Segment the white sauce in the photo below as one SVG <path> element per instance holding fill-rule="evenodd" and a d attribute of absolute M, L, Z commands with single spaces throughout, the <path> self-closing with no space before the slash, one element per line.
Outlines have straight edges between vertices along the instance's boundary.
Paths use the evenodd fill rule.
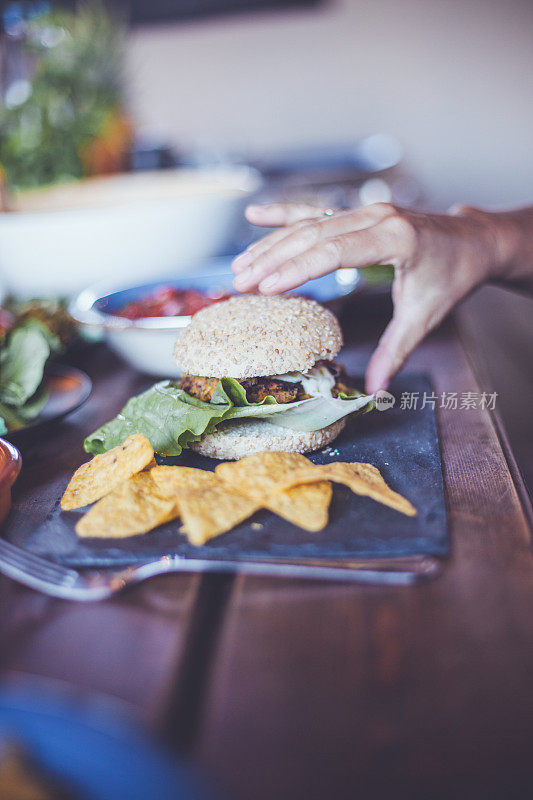
<path fill-rule="evenodd" d="M 279 379 L 288 382 L 301 382 L 304 390 L 308 394 L 313 397 L 320 396 L 332 397 L 332 390 L 335 385 L 335 378 L 329 370 L 323 366 L 315 366 L 306 373 L 294 372 L 273 376 Z"/>

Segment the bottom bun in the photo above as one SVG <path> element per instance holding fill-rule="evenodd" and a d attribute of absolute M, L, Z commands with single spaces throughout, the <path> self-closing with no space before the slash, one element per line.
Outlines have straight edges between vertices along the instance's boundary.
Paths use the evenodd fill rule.
<path fill-rule="evenodd" d="M 278 426 L 262 420 L 252 421 L 248 420 L 227 422 L 214 433 L 206 435 L 202 440 L 190 444 L 191 449 L 205 456 L 226 460 L 236 460 L 248 455 L 268 451 L 275 451 L 304 453 L 320 449 L 334 440 L 344 428 L 346 420 L 342 419 L 326 427 L 313 432 L 298 431 Z"/>

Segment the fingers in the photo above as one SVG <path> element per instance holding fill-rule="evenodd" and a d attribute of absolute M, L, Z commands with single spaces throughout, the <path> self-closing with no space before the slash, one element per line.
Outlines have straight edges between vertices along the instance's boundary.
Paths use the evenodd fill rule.
<path fill-rule="evenodd" d="M 275 204 L 268 206 L 249 206 L 245 213 L 251 222 L 249 214 L 250 210 L 269 213 L 272 209 L 275 214 L 282 213 L 286 219 L 296 219 L 291 223 L 281 223 L 282 227 L 251 245 L 233 260 L 232 268 L 236 275 L 241 273 L 253 263 L 258 256 L 272 247 L 279 241 L 309 224 L 313 218 L 325 217 L 326 210 L 305 204 Z M 331 219 L 329 213 L 326 218 Z M 256 224 L 264 224 L 257 222 Z"/>
<path fill-rule="evenodd" d="M 298 255 L 285 261 L 281 267 L 271 272 L 259 282 L 259 291 L 265 294 L 277 294 L 296 287 L 307 281 L 329 273 L 340 267 L 362 267 L 381 262 L 383 252 L 379 237 L 374 234 L 375 227 L 340 236 L 326 239 Z M 240 275 L 234 281 L 236 288 L 240 288 L 240 279 L 244 276 Z"/>
<path fill-rule="evenodd" d="M 305 220 L 295 223 L 289 227 L 282 227 L 249 246 L 246 250 L 235 258 L 232 263 L 232 269 L 236 275 L 250 266 L 260 255 L 268 250 L 277 243 L 309 223 L 308 219 Z"/>
<path fill-rule="evenodd" d="M 385 330 L 369 362 L 366 373 L 366 391 L 372 393 L 380 389 L 386 389 L 391 379 L 400 369 L 406 360 L 418 345 L 445 317 L 453 305 L 448 294 L 436 293 L 432 295 L 429 291 L 425 296 L 413 297 L 399 296 L 394 301 L 394 313 L 391 321 Z M 398 275 L 395 280 L 395 286 L 398 280 Z M 395 293 L 393 285 L 393 299 Z"/>
<path fill-rule="evenodd" d="M 339 212 L 333 216 L 300 222 L 269 235 L 246 251 L 233 262 L 233 268 L 237 276 L 233 286 L 240 291 L 249 291 L 261 285 L 263 280 L 275 272 L 283 268 L 286 262 L 303 254 L 329 238 L 342 237 L 373 226 L 377 222 L 386 220 L 390 214 L 384 208 L 375 206 L 355 211 Z M 384 234 L 384 230 L 376 228 L 376 233 Z M 347 262 L 341 266 L 351 266 Z M 348 239 L 343 245 L 350 243 Z"/>
<path fill-rule="evenodd" d="M 391 379 L 399 370 L 407 358 L 427 333 L 426 326 L 422 319 L 415 319 L 411 316 L 396 313 L 387 327 L 380 340 L 378 345 L 369 362 L 366 373 L 366 391 L 370 394 L 382 389 L 386 389 Z"/>
<path fill-rule="evenodd" d="M 284 203 L 275 203 L 267 205 L 251 205 L 246 208 L 245 215 L 248 221 L 255 225 L 266 227 L 275 227 L 286 226 L 305 219 L 310 219 L 323 216 L 325 209 L 307 204 Z"/>
<path fill-rule="evenodd" d="M 313 221 L 306 220 L 281 229 L 269 235 L 257 243 L 235 259 L 232 266 L 235 273 L 239 276 L 239 280 L 235 282 L 235 287 L 242 291 L 258 285 L 262 279 L 282 265 L 285 261 L 300 254 L 324 239 L 354 230 L 367 224 L 364 218 L 354 222 L 354 212 L 342 212 L 337 215 Z"/>

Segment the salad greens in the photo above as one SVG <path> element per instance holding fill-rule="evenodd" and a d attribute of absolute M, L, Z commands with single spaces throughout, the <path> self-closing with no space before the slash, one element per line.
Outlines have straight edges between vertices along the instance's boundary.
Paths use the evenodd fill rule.
<path fill-rule="evenodd" d="M 280 404 L 270 395 L 258 404 L 248 402 L 244 388 L 233 378 L 222 378 L 208 404 L 189 395 L 173 381 L 160 382 L 141 394 L 130 399 L 117 417 L 104 425 L 86 438 L 84 445 L 86 451 L 96 455 L 104 452 L 120 444 L 132 433 L 142 433 L 148 438 L 157 453 L 169 456 L 178 455 L 193 442 L 198 441 L 205 435 L 214 432 L 219 424 L 228 420 L 254 417 L 285 427 L 305 431 L 313 431 L 326 426 L 352 413 L 365 413 L 373 408 L 373 398 L 357 392 L 349 396 L 332 397 L 330 392 L 287 404 Z"/>
<path fill-rule="evenodd" d="M 34 395 L 42 380 L 44 366 L 50 354 L 50 346 L 45 336 L 35 325 L 25 326 L 14 331 L 6 348 L 2 351 L 0 361 L 0 396 L 5 403 L 17 407 L 21 407 Z"/>
<path fill-rule="evenodd" d="M 59 340 L 38 320 L 26 320 L 6 336 L 0 354 L 0 433 L 21 428 L 37 417 L 45 404 L 48 396 L 42 385 L 45 365 L 51 354 L 60 348 Z"/>

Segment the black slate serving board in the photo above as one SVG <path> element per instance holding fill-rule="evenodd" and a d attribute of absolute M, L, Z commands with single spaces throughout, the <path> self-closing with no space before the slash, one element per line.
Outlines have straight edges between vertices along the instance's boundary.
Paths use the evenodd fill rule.
<path fill-rule="evenodd" d="M 58 501 L 43 524 L 24 542 L 25 547 L 60 563 L 77 567 L 121 566 L 152 560 L 166 554 L 208 559 L 240 559 L 250 561 L 268 558 L 285 558 L 305 563 L 306 559 L 346 559 L 426 555 L 445 556 L 449 551 L 445 504 L 435 411 L 428 405 L 410 410 L 400 408 L 401 392 L 431 393 L 430 383 L 424 375 L 405 375 L 394 383 L 391 391 L 397 398 L 395 408 L 351 418 L 344 432 L 331 446 L 310 456 L 315 463 L 338 461 L 359 461 L 374 464 L 391 487 L 407 497 L 418 510 L 418 517 L 408 517 L 367 498 L 355 496 L 344 486 L 334 483 L 329 525 L 320 533 L 309 533 L 265 510 L 260 511 L 243 524 L 199 548 L 191 546 L 179 531 L 179 520 L 167 524 L 148 534 L 123 540 L 78 539 L 74 531 L 75 523 L 84 511 L 61 512 Z M 220 463 L 185 450 L 179 458 L 157 460 L 161 462 L 211 469 Z"/>

